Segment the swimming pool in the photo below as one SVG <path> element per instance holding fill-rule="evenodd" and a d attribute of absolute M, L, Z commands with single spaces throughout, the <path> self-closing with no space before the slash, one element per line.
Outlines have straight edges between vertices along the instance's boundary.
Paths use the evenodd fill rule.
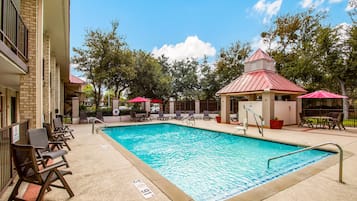
<path fill-rule="evenodd" d="M 296 150 L 301 149 L 301 147 L 244 137 L 231 135 L 219 132 L 212 131 L 170 124 L 150 124 L 148 125 L 126 126 L 107 128 L 103 129 L 105 133 L 139 158 L 186 193 L 196 200 L 224 200 L 246 191 L 327 157 L 334 153 L 315 150 L 308 151 L 276 160 L 271 163 L 270 168 L 267 168 L 267 160 L 272 157 Z"/>

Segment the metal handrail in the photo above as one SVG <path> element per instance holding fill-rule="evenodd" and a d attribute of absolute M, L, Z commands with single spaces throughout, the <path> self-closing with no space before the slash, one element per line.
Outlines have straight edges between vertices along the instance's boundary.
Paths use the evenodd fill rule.
<path fill-rule="evenodd" d="M 294 154 L 309 150 L 319 147 L 327 145 L 335 145 L 339 150 L 339 156 L 340 154 L 339 161 L 339 181 L 340 183 L 344 183 L 342 179 L 343 169 L 343 150 L 340 145 L 339 145 L 335 143 L 329 142 L 325 142 L 327 143 L 324 143 L 308 147 L 307 147 L 303 149 L 291 152 L 289 152 L 289 153 L 274 157 L 268 159 L 267 164 L 267 168 L 270 168 L 270 161 L 277 159 Z"/>
<path fill-rule="evenodd" d="M 94 134 L 94 132 L 95 122 L 99 122 L 104 124 L 104 127 L 106 127 L 105 121 L 104 123 L 102 120 L 101 120 L 97 118 L 94 118 L 92 121 L 92 134 Z"/>

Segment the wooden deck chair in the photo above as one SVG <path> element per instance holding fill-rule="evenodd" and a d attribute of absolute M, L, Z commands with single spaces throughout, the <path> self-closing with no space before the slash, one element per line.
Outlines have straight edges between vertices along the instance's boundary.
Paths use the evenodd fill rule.
<path fill-rule="evenodd" d="M 303 114 L 304 113 L 299 113 L 300 121 L 298 125 L 298 127 L 304 127 L 305 123 L 309 128 L 313 128 L 313 121 L 310 120 L 306 118 Z"/>
<path fill-rule="evenodd" d="M 176 111 L 176 116 L 174 118 L 178 120 L 180 120 L 184 117 L 181 116 L 181 111 Z"/>
<path fill-rule="evenodd" d="M 43 123 L 43 128 L 47 129 L 46 130 L 49 141 L 59 141 L 63 142 L 64 146 L 66 146 L 69 151 L 71 151 L 71 149 L 67 141 L 70 140 L 69 136 L 64 133 L 57 131 L 52 131 L 51 126 L 49 123 Z"/>
<path fill-rule="evenodd" d="M 36 201 L 42 200 L 46 189 L 51 191 L 50 187 L 54 187 L 66 189 L 70 197 L 74 196 L 73 192 L 63 176 L 69 174 L 73 173 L 70 171 L 59 170 L 58 168 L 62 166 L 66 165 L 63 161 L 50 165 L 43 169 L 39 170 L 36 159 L 35 154 L 35 150 L 33 146 L 29 145 L 20 145 L 12 144 L 11 148 L 13 159 L 19 178 L 8 200 L 23 200 L 16 197 L 20 186 L 22 182 L 30 183 L 42 186 L 36 199 Z M 59 180 L 62 184 L 62 186 L 53 183 Z"/>
<path fill-rule="evenodd" d="M 88 123 L 88 119 L 87 114 L 85 111 L 80 111 L 80 116 L 79 123 Z"/>
<path fill-rule="evenodd" d="M 73 132 L 74 130 L 69 128 L 68 126 L 64 126 L 62 123 L 62 122 L 59 118 L 55 118 L 53 119 L 54 131 L 57 132 L 61 132 L 66 134 L 70 134 L 73 139 L 75 138 L 73 134 Z"/>
<path fill-rule="evenodd" d="M 248 131 L 248 120 L 245 118 L 244 117 L 243 124 L 242 125 L 235 127 L 238 131 L 243 131 L 245 136 L 246 134 L 247 129 Z"/>
<path fill-rule="evenodd" d="M 60 156 L 65 163 L 66 163 L 67 167 L 69 167 L 69 165 L 65 157 L 65 156 L 68 152 L 65 150 L 61 149 L 60 145 L 61 146 L 63 142 L 58 141 L 54 142 L 49 142 L 47 135 L 47 132 L 45 128 L 40 128 L 36 129 L 29 129 L 28 132 L 29 144 L 33 146 L 35 149 L 38 157 L 36 158 L 40 159 L 44 159 L 40 161 L 45 168 L 47 165 L 47 163 L 50 159 L 53 160 L 59 158 Z"/>

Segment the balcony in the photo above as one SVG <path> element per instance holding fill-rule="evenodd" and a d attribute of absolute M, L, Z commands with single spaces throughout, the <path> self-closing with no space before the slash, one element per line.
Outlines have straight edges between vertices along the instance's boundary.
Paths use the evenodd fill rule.
<path fill-rule="evenodd" d="M 8 0 L 0 0 L 0 50 L 6 57 L 17 65 L 23 72 L 28 73 L 28 68 L 26 64 L 25 64 L 28 60 L 28 30 L 23 21 L 16 7 L 13 2 L 14 1 Z"/>

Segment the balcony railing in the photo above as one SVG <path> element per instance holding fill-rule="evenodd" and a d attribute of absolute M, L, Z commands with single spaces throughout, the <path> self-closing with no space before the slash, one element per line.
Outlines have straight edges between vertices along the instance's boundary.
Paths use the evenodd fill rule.
<path fill-rule="evenodd" d="M 19 57 L 25 62 L 28 60 L 28 30 L 23 21 L 21 17 L 12 0 L 0 0 L 0 36 L 0 40 L 5 44 Z"/>
<path fill-rule="evenodd" d="M 13 178 L 14 177 L 13 172 L 11 157 L 10 147 L 12 142 L 16 140 L 16 143 L 19 143 L 24 144 L 28 142 L 27 138 L 26 133 L 29 127 L 29 121 L 24 121 L 24 122 L 12 124 L 13 125 L 3 128 L 0 129 L 0 167 L 0 196 L 8 185 L 9 185 Z"/>

